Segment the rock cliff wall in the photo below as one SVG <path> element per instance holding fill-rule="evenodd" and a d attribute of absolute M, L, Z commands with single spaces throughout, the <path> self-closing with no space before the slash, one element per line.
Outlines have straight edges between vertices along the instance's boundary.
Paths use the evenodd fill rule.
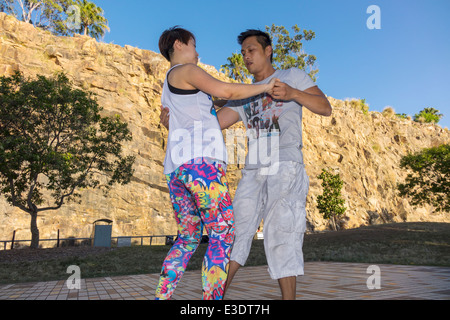
<path fill-rule="evenodd" d="M 165 74 L 169 66 L 162 56 L 154 52 L 128 46 L 100 43 L 87 36 L 57 37 L 0 12 L 0 75 L 10 75 L 16 70 L 22 71 L 26 76 L 43 75 L 50 76 L 59 71 L 64 71 L 73 82 L 75 86 L 95 93 L 105 115 L 119 114 L 124 121 L 128 122 L 134 139 L 124 147 L 126 154 L 136 154 L 135 173 L 131 183 L 125 186 L 115 186 L 106 198 L 101 191 L 83 190 L 81 204 L 65 204 L 60 210 L 43 213 L 38 219 L 41 238 L 54 238 L 59 228 L 63 237 L 88 237 L 92 231 L 92 222 L 101 218 L 113 219 L 113 236 L 175 234 L 176 228 L 172 215 L 171 205 L 163 173 L 164 148 L 167 130 L 159 125 L 160 97 Z M 398 119 L 388 118 L 377 112 L 362 113 L 355 102 L 337 100 L 330 97 L 334 115 L 327 118 L 315 115 L 304 109 L 303 129 L 304 135 L 304 158 L 311 184 L 307 205 L 309 230 L 321 230 L 328 227 L 316 208 L 316 196 L 321 193 L 321 181 L 316 178 L 324 166 L 338 169 L 344 182 L 343 192 L 348 209 L 343 224 L 347 228 L 374 223 L 394 221 L 449 221 L 449 213 L 433 214 L 430 207 L 412 208 L 407 200 L 397 197 L 395 189 L 396 184 L 404 179 L 405 175 L 399 168 L 400 158 L 407 153 L 449 142 L 450 135 L 447 130 L 434 125 L 426 125 Z M 28 214 L 10 206 L 0 195 L 0 240 L 11 239 L 13 230 L 17 230 L 16 239 L 30 239 Z M 230 164 L 228 173 L 232 196 L 239 180 L 241 167 Z M 218 79 L 227 80 L 225 76 L 209 66 L 203 67 Z"/>

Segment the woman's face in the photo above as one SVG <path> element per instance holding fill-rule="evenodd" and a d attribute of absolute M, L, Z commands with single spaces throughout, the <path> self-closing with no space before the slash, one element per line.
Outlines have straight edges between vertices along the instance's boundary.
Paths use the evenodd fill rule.
<path fill-rule="evenodd" d="M 189 44 L 185 45 L 185 56 L 187 60 L 191 63 L 196 64 L 198 64 L 198 59 L 199 55 L 196 50 L 196 43 L 194 39 L 192 38 L 191 38 L 188 43 Z"/>

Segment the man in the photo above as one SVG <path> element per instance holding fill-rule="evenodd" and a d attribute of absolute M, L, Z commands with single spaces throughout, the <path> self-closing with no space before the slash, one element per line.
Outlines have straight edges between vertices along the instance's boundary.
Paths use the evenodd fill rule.
<path fill-rule="evenodd" d="M 294 300 L 296 296 L 296 277 L 303 274 L 303 255 L 302 251 L 303 237 L 306 227 L 306 213 L 305 208 L 306 198 L 309 187 L 309 179 L 304 168 L 302 152 L 302 106 L 319 115 L 330 116 L 332 109 L 326 97 L 305 72 L 296 68 L 285 70 L 275 70 L 272 64 L 273 51 L 269 35 L 259 30 L 247 30 L 239 35 L 238 39 L 246 67 L 258 84 L 267 83 L 274 77 L 280 79 L 275 85 L 271 95 L 263 94 L 252 98 L 236 101 L 231 101 L 217 112 L 219 122 L 222 130 L 241 120 L 247 129 L 248 143 L 248 151 L 246 161 L 233 203 L 235 218 L 235 241 L 232 250 L 227 289 L 240 266 L 244 265 L 249 253 L 253 237 L 261 221 L 264 220 L 264 244 L 270 277 L 279 281 L 283 300 Z M 166 123 L 167 112 L 163 111 L 161 115 L 161 122 Z"/>

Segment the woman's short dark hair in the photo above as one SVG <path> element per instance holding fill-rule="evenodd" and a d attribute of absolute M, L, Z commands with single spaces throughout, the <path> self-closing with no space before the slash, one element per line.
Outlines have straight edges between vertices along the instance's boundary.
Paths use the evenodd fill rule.
<path fill-rule="evenodd" d="M 179 27 L 180 26 L 175 26 L 164 31 L 160 37 L 159 42 L 159 49 L 161 54 L 170 62 L 170 58 L 174 51 L 173 46 L 176 40 L 178 40 L 187 45 L 192 38 L 195 42 L 195 36 L 189 31 Z"/>
<path fill-rule="evenodd" d="M 272 46 L 272 42 L 270 37 L 269 34 L 260 30 L 253 29 L 249 29 L 240 34 L 237 39 L 238 39 L 238 44 L 241 45 L 247 38 L 252 36 L 256 36 L 257 38 L 258 44 L 259 42 L 264 50 L 267 46 Z M 273 53 L 272 51 L 271 58 L 271 63 L 273 59 Z"/>

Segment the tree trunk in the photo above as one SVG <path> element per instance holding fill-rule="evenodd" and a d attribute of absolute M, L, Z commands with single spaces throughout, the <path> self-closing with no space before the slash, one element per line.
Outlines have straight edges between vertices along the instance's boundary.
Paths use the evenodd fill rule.
<path fill-rule="evenodd" d="M 32 237 L 31 240 L 30 248 L 35 249 L 37 249 L 39 246 L 39 230 L 37 226 L 37 211 L 35 211 L 30 214 L 31 216 L 31 221 L 30 228 Z"/>
<path fill-rule="evenodd" d="M 331 216 L 330 219 L 330 223 L 333 231 L 337 231 L 337 225 L 336 223 L 335 216 Z"/>

